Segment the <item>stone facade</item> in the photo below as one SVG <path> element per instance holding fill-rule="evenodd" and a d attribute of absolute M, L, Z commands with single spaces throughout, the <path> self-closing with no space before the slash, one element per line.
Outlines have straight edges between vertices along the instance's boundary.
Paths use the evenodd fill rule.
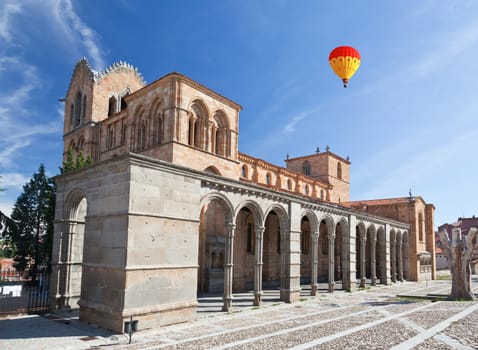
<path fill-rule="evenodd" d="M 328 151 L 286 160 L 286 168 L 238 152 L 238 119 L 241 106 L 179 73 L 171 73 L 147 86 L 136 69 L 125 63 L 114 64 L 103 72 L 94 72 L 84 58 L 75 67 L 65 101 L 64 157 L 70 148 L 94 159 L 93 165 L 57 177 L 57 203 L 52 268 L 51 303 L 54 308 L 80 308 L 80 319 L 117 331 L 123 331 L 123 322 L 132 316 L 139 321 L 139 329 L 185 321 L 196 311 L 197 293 L 223 293 L 224 299 L 223 310 L 230 311 L 234 307 L 233 291 L 254 290 L 254 305 L 261 305 L 263 288 L 280 288 L 280 298 L 287 303 L 299 300 L 302 282 L 311 285 L 311 294 L 316 295 L 319 280 L 327 282 L 331 293 L 339 282 L 342 288 L 352 291 L 361 286 L 393 283 L 404 279 L 419 280 L 419 265 L 410 256 L 417 251 L 435 249 L 425 241 L 416 241 L 417 229 L 401 216 L 393 217 L 344 205 L 349 199 L 350 161 Z M 427 212 L 426 225 L 433 225 L 433 212 L 417 197 L 416 207 Z"/>
<path fill-rule="evenodd" d="M 346 203 L 344 205 L 358 210 L 408 223 L 410 225 L 408 239 L 408 259 L 409 279 L 415 281 L 430 279 L 435 279 L 436 275 L 435 239 L 434 226 L 434 213 L 435 207 L 431 204 L 427 204 L 420 196 L 399 198 L 358 201 Z"/>

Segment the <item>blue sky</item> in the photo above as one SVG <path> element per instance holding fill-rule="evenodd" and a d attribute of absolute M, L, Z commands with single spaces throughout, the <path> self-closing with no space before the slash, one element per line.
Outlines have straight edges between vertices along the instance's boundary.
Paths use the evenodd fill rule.
<path fill-rule="evenodd" d="M 0 193 L 0 210 L 8 214 L 23 185 L 43 162 L 49 175 L 56 175 L 61 164 L 63 107 L 57 100 L 65 95 L 74 65 L 82 56 L 86 56 L 95 69 L 100 70 L 121 59 L 137 67 L 148 83 L 172 71 L 180 72 L 241 104 L 239 146 L 240 151 L 282 166 L 287 153 L 292 157 L 310 154 L 329 145 L 332 151 L 351 160 L 351 200 L 408 196 L 409 190 L 436 205 L 435 225 L 455 221 L 457 217 L 478 214 L 476 202 L 478 198 L 477 174 L 478 112 L 478 2 L 474 1 L 287 1 L 283 0 L 199 1 L 140 1 L 0 0 L 0 177 L 0 184 L 7 190 Z M 361 52 L 362 66 L 345 89 L 329 67 L 327 54 L 338 45 L 352 45 Z"/>

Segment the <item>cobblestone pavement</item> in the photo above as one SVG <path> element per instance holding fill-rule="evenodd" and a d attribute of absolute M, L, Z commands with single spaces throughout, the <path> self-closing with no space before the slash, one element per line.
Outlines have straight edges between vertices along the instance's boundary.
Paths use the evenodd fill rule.
<path fill-rule="evenodd" d="M 0 341 L 0 349 L 132 349 L 341 349 L 478 349 L 478 302 L 451 302 L 440 299 L 451 290 L 451 282 L 438 280 L 417 283 L 409 282 L 397 283 L 390 286 L 373 287 L 353 293 L 338 291 L 331 293 L 321 292 L 317 297 L 308 297 L 306 289 L 298 303 L 286 304 L 277 301 L 277 291 L 265 296 L 265 306 L 258 308 L 251 307 L 252 297 L 247 294 L 236 295 L 235 312 L 228 314 L 219 312 L 220 298 L 210 298 L 198 308 L 197 318 L 189 322 L 135 333 L 130 344 L 126 335 L 98 334 L 102 330 L 94 329 L 97 334 L 88 336 L 88 329 L 83 325 L 85 333 L 67 337 L 58 336 L 23 339 L 8 338 Z M 5 339 L 0 321 L 0 339 Z M 62 326 L 75 327 L 82 324 L 72 320 L 78 324 Z M 478 278 L 472 285 L 478 285 Z M 56 321 L 44 320 L 51 323 Z"/>

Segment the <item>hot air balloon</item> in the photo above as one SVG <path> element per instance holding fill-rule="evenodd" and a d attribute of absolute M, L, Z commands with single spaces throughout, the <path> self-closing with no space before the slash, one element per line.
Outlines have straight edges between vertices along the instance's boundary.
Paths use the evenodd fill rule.
<path fill-rule="evenodd" d="M 345 89 L 349 80 L 352 77 L 359 67 L 361 61 L 359 52 L 355 48 L 348 46 L 339 46 L 332 50 L 329 56 L 329 62 L 332 69 L 339 78 L 341 78 L 344 84 Z"/>

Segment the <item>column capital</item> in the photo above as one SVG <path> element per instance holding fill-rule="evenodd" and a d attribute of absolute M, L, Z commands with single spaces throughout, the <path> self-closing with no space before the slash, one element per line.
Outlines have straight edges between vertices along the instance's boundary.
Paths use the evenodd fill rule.
<path fill-rule="evenodd" d="M 265 229 L 265 227 L 263 226 L 259 226 L 261 227 L 255 227 L 254 229 L 254 233 L 255 231 L 256 235 L 262 235 L 264 233 Z"/>

